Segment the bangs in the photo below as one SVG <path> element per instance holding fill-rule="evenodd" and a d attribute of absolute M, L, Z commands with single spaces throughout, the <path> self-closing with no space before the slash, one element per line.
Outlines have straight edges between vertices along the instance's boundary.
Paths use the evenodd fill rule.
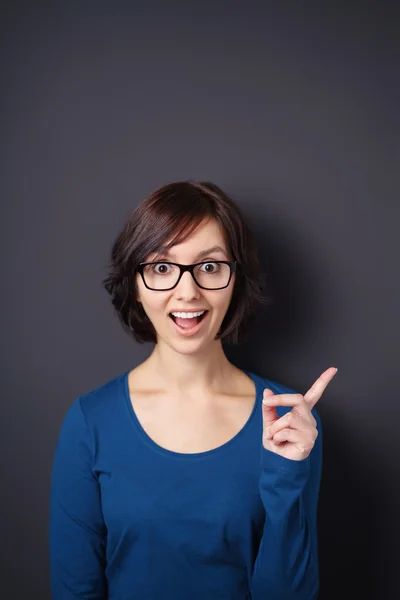
<path fill-rule="evenodd" d="M 155 261 L 172 247 L 185 241 L 202 222 L 214 218 L 219 221 L 215 206 L 211 199 L 200 190 L 193 187 L 188 191 L 187 184 L 177 184 L 163 188 L 162 194 L 156 194 L 153 200 L 138 207 L 136 220 L 144 225 L 137 233 L 136 244 L 136 259 L 140 262 L 144 262 L 150 254 L 156 252 Z"/>
<path fill-rule="evenodd" d="M 180 221 L 175 224 L 175 228 L 172 224 L 169 232 L 164 233 L 163 239 L 161 244 L 149 252 L 157 252 L 156 256 L 152 259 L 155 261 L 159 260 L 166 252 L 174 246 L 184 242 L 197 228 L 204 219 L 208 221 L 210 217 L 206 214 L 202 215 L 200 214 L 195 217 L 191 214 L 188 218 L 185 224 Z M 171 238 L 172 238 L 168 244 L 163 242 Z"/>

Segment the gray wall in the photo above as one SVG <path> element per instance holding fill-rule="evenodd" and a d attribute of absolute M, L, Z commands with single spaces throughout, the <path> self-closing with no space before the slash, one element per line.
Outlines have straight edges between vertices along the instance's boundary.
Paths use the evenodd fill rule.
<path fill-rule="evenodd" d="M 233 362 L 305 393 L 324 369 L 336 365 L 340 370 L 318 404 L 324 427 L 324 463 L 319 519 L 322 600 L 353 597 L 373 600 L 393 597 L 399 534 L 397 512 L 400 496 L 394 484 L 399 472 L 399 266 L 399 190 L 394 171 L 399 158 L 397 15 L 378 3 L 306 3 L 144 2 L 127 2 L 35 3 L 3 3 L 1 46 L 2 71 L 1 116 L 2 365 L 1 504 L 3 547 L 1 562 L 2 598 L 49 598 L 47 541 L 50 469 L 59 426 L 73 399 L 141 362 L 153 347 L 137 345 L 122 332 L 100 282 L 105 273 L 112 241 L 130 211 L 151 191 L 170 180 L 191 178 L 213 180 L 235 198 L 256 234 L 274 302 L 259 318 L 248 342 L 225 351 Z"/>

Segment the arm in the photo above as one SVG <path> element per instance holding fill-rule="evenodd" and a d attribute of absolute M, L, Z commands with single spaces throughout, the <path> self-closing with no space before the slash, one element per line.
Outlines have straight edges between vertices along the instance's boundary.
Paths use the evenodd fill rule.
<path fill-rule="evenodd" d="M 263 533 L 251 580 L 252 600 L 315 600 L 318 596 L 319 582 L 318 548 L 317 539 L 317 510 L 322 464 L 322 438 L 321 421 L 314 408 L 312 413 L 317 422 L 318 436 L 311 452 L 307 458 L 299 461 L 286 458 L 262 447 L 260 490 L 261 497 L 266 513 L 266 518 Z"/>
<path fill-rule="evenodd" d="M 49 536 L 50 556 L 50 575 L 52 596 L 53 600 L 74 600 L 78 599 L 105 600 L 106 592 L 105 565 L 106 529 L 102 514 L 99 484 L 92 471 L 92 442 L 79 397 L 71 406 L 64 419 L 59 436 L 54 457 L 51 483 Z"/>

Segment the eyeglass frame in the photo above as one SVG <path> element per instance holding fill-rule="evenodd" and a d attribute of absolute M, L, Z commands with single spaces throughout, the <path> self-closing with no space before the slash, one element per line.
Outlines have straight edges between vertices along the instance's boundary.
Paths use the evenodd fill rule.
<path fill-rule="evenodd" d="M 193 279 L 197 286 L 203 289 L 211 291 L 223 289 L 229 286 L 233 273 L 237 271 L 238 261 L 212 260 L 202 261 L 188 265 L 185 265 L 168 261 L 152 261 L 139 263 L 136 270 L 141 276 L 144 284 L 147 289 L 154 291 L 168 291 L 174 289 L 178 284 L 184 272 L 189 271 L 191 274 Z M 208 288 L 203 286 L 197 282 L 193 272 L 195 267 L 202 264 L 208 264 L 211 263 L 221 263 L 228 264 L 230 268 L 230 273 L 228 281 L 226 285 L 219 288 Z M 172 287 L 160 289 L 150 287 L 146 284 L 143 272 L 145 266 L 152 264 L 168 264 L 176 266 L 181 270 L 177 281 Z"/>

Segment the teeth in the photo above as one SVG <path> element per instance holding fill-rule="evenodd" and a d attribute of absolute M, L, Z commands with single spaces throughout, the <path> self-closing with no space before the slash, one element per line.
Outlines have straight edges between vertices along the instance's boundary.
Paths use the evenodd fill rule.
<path fill-rule="evenodd" d="M 192 318 L 197 317 L 201 315 L 207 311 L 202 311 L 198 312 L 172 312 L 171 314 L 175 316 L 175 317 L 184 318 Z"/>

